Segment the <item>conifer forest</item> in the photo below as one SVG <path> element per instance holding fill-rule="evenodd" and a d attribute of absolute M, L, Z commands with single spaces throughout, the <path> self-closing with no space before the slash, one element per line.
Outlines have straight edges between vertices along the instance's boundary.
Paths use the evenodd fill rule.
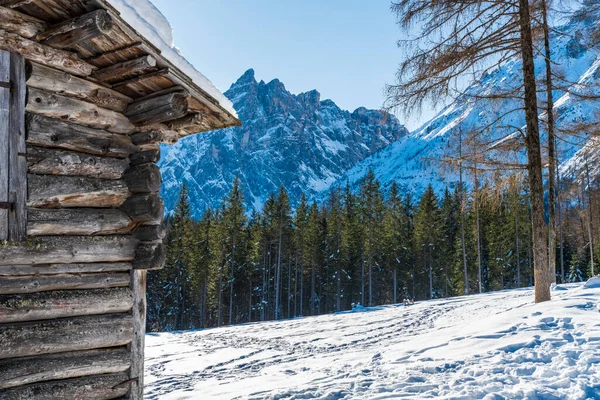
<path fill-rule="evenodd" d="M 198 329 L 250 322 L 282 319 L 339 312 L 355 307 L 397 303 L 406 299 L 421 300 L 533 286 L 533 264 L 530 209 L 526 183 L 516 174 L 507 179 L 483 181 L 476 191 L 459 187 L 447 188 L 441 197 L 430 186 L 419 199 L 394 184 L 385 194 L 372 171 L 363 179 L 356 193 L 348 187 L 333 189 L 321 204 L 308 202 L 303 198 L 296 210 L 292 210 L 284 187 L 269 197 L 262 212 L 247 213 L 238 178 L 219 209 L 206 211 L 199 221 L 192 219 L 186 186 L 181 188 L 179 201 L 174 213 L 167 221 L 167 263 L 163 270 L 150 272 L 148 279 L 148 330 L 153 331 Z M 582 185 L 563 182 L 557 209 L 561 220 L 556 249 L 556 283 L 579 282 L 589 277 L 600 252 L 599 239 L 591 236 L 600 205 L 598 193 L 581 190 Z"/>

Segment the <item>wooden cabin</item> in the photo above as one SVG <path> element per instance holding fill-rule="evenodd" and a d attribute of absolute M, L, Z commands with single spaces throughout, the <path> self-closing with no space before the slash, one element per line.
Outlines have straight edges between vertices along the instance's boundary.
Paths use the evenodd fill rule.
<path fill-rule="evenodd" d="M 185 135 L 241 124 L 234 113 L 195 81 L 129 24 L 107 0 L 0 0 L 0 399 L 108 399 L 119 398 L 142 399 L 143 391 L 146 271 L 163 267 L 165 259 L 163 217 L 163 203 L 158 194 L 161 178 L 158 166 L 160 143 L 173 143 Z"/>

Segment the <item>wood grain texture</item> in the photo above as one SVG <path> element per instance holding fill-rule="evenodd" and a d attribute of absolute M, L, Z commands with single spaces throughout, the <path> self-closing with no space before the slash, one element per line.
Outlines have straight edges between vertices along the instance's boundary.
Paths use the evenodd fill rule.
<path fill-rule="evenodd" d="M 0 87 L 0 202 L 9 203 L 9 127 L 10 105 L 10 88 Z M 10 53 L 0 50 L 0 82 L 10 83 Z M 8 240 L 8 222 L 9 210 L 0 208 L 0 240 Z"/>
<path fill-rule="evenodd" d="M 63 380 L 59 380 L 32 384 L 5 390 L 0 395 L 0 400 L 13 400 L 28 399 L 45 400 L 68 399 L 105 400 L 118 398 L 127 394 L 130 385 L 125 383 L 128 381 L 127 374 L 106 374 Z"/>
<path fill-rule="evenodd" d="M 15 241 L 24 240 L 26 236 L 27 214 L 26 206 L 27 194 L 27 160 L 21 155 L 26 153 L 25 114 L 26 89 L 25 76 L 25 60 L 21 55 L 11 54 L 10 72 L 11 76 L 10 110 L 9 127 L 9 174 L 10 178 L 9 185 L 9 193 L 15 202 L 9 213 L 9 240 Z"/>
<path fill-rule="evenodd" d="M 131 361 L 130 378 L 135 380 L 131 388 L 130 399 L 137 400 L 143 400 L 144 357 L 145 333 L 147 304 L 146 301 L 146 282 L 147 272 L 144 270 L 135 270 L 131 272 L 131 283 L 130 287 L 133 295 L 133 306 L 132 310 L 133 324 L 133 339 L 130 346 L 131 354 Z"/>
<path fill-rule="evenodd" d="M 39 382 L 80 377 L 93 375 L 122 373 L 127 371 L 131 365 L 130 354 L 124 347 L 117 348 L 103 349 L 63 353 L 4 360 L 0 360 L 0 390 Z"/>
<path fill-rule="evenodd" d="M 77 76 L 89 76 L 94 71 L 95 67 L 83 61 L 73 53 L 51 47 L 23 37 L 17 34 L 9 32 L 4 29 L 0 29 L 0 50 L 3 50 L 23 55 L 26 59 L 37 62 L 41 64 L 59 69 Z"/>
<path fill-rule="evenodd" d="M 108 67 L 97 70 L 92 75 L 92 77 L 102 82 L 113 83 L 125 80 L 157 70 L 157 63 L 155 58 L 149 55 L 146 55 L 139 58 L 112 65 Z"/>
<path fill-rule="evenodd" d="M 27 69 L 27 84 L 28 86 L 53 92 L 63 95 L 74 97 L 114 111 L 122 112 L 132 101 L 132 99 L 118 92 L 85 79 L 80 78 L 60 70 L 44 66 L 38 63 L 28 62 Z"/>
<path fill-rule="evenodd" d="M 100 9 L 75 18 L 62 22 L 51 27 L 36 37 L 36 41 L 58 48 L 66 48 L 78 43 L 109 33 L 113 26 L 112 18 L 106 10 Z"/>
<path fill-rule="evenodd" d="M 62 264 L 92 263 L 115 262 L 128 262 L 134 260 L 139 241 L 131 235 L 118 236 L 84 237 L 79 236 L 69 237 L 42 237 L 23 243 L 0 245 L 0 266 Z"/>
<path fill-rule="evenodd" d="M 27 114 L 26 118 L 27 130 L 27 143 L 38 146 L 63 149 L 76 151 L 88 154 L 108 156 L 112 157 L 125 158 L 138 151 L 138 147 L 132 143 L 131 137 L 125 135 L 112 133 L 105 130 L 86 127 L 57 119 L 45 117 L 34 114 Z"/>
<path fill-rule="evenodd" d="M 47 24 L 40 20 L 12 9 L 0 6 L 0 26 L 7 31 L 14 33 L 26 38 L 32 38 L 39 34 L 47 29 Z"/>
<path fill-rule="evenodd" d="M 131 342 L 133 335 L 133 322 L 130 314 L 122 313 L 105 315 L 76 317 L 23 323 L 0 325 L 0 359 L 76 351 L 126 345 Z"/>
<path fill-rule="evenodd" d="M 71 290 L 9 295 L 0 295 L 0 323 L 11 323 L 89 315 L 96 315 L 127 312 L 133 307 L 134 302 L 133 291 L 125 286 L 109 289 L 81 290 Z"/>
<path fill-rule="evenodd" d="M 84 236 L 107 235 L 122 234 L 129 233 L 134 228 L 134 224 L 130 217 L 122 211 L 117 209 L 107 209 L 85 208 L 83 209 L 29 209 L 28 216 L 27 234 L 30 236 L 42 236 L 65 235 L 75 236 L 79 235 Z"/>
<path fill-rule="evenodd" d="M 27 276 L 9 277 L 0 277 L 0 295 L 34 293 L 61 290 L 90 289 L 121 287 L 129 285 L 130 279 L 128 273 L 114 272 L 109 273 L 83 274 L 71 274 L 49 275 L 45 276 L 39 275 L 31 277 Z"/>
<path fill-rule="evenodd" d="M 28 172 L 37 174 L 50 175 L 61 175 L 90 177 L 106 179 L 120 179 L 129 167 L 129 163 L 124 159 L 108 157 L 101 157 L 83 153 L 41 148 L 37 147 L 29 146 L 27 150 L 27 160 Z"/>
<path fill-rule="evenodd" d="M 104 129 L 114 133 L 121 133 L 128 134 L 135 131 L 135 127 L 125 115 L 96 105 L 85 101 L 60 95 L 49 91 L 30 87 L 28 91 L 26 111 L 42 115 L 47 117 L 60 119 L 76 123 L 95 128 Z"/>
<path fill-rule="evenodd" d="M 46 275 L 69 274 L 95 273 L 104 272 L 121 272 L 130 271 L 132 267 L 131 263 L 121 262 L 115 262 L 105 263 L 99 262 L 97 263 L 53 264 L 25 265 L 0 265 L 0 276 L 29 276 Z"/>
<path fill-rule="evenodd" d="M 29 196 L 28 206 L 32 208 L 62 208 L 83 207 L 104 208 L 119 207 L 130 195 L 126 182 L 122 180 L 112 180 L 81 177 L 40 175 L 28 174 Z"/>

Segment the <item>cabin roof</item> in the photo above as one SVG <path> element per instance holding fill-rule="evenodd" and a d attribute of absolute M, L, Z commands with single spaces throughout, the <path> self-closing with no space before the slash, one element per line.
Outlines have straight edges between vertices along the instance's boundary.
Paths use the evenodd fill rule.
<path fill-rule="evenodd" d="M 169 121 L 163 121 L 157 129 L 177 131 L 177 137 L 199 132 L 241 125 L 230 102 L 206 79 L 196 71 L 187 63 L 183 63 L 171 54 L 168 49 L 158 47 L 147 37 L 133 26 L 136 22 L 123 17 L 114 6 L 119 3 L 114 0 L 0 0 L 0 5 L 42 21 L 49 31 L 68 22 L 93 12 L 99 13 L 110 18 L 109 28 L 102 34 L 64 46 L 56 46 L 50 42 L 45 44 L 75 53 L 80 59 L 94 67 L 91 76 L 85 77 L 121 93 L 136 102 L 172 93 L 182 93 L 187 100 L 187 120 L 192 122 L 174 127 L 169 125 Z M 116 79 L 111 79 L 110 74 L 102 74 L 106 69 L 118 65 L 125 67 L 125 72 L 118 75 Z M 133 62 L 130 66 L 121 63 L 142 59 L 146 60 L 143 68 Z M 43 42 L 44 32 L 31 39 Z M 180 114 L 177 119 L 182 119 Z"/>

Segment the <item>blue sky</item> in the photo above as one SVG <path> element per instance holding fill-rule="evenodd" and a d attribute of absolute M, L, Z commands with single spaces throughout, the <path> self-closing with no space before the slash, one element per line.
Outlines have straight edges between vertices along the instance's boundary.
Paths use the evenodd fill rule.
<path fill-rule="evenodd" d="M 187 58 L 223 92 L 250 67 L 255 69 L 257 79 L 268 80 L 279 78 L 293 94 L 317 88 L 323 99 L 330 98 L 343 108 L 353 110 L 358 107 L 379 108 L 383 105 L 383 90 L 386 83 L 393 83 L 396 69 L 402 55 L 396 46 L 396 41 L 402 35 L 389 8 L 390 0 L 152 0 L 173 26 L 175 43 Z M 400 120 L 412 129 L 434 115 L 425 111 L 422 116 Z"/>

